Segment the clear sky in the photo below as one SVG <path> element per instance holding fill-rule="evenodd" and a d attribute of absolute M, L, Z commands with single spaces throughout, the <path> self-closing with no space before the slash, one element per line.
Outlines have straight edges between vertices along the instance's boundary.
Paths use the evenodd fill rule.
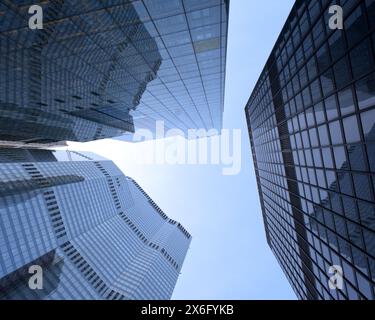
<path fill-rule="evenodd" d="M 230 8 L 224 128 L 232 129 L 237 128 L 242 130 L 242 166 L 240 174 L 233 176 L 222 176 L 222 167 L 215 165 L 137 165 L 137 157 L 142 157 L 152 142 L 132 144 L 116 140 L 94 141 L 83 145 L 73 144 L 72 149 L 93 151 L 114 161 L 122 169 L 125 174 L 135 179 L 168 216 L 181 222 L 192 235 L 193 239 L 172 298 L 179 299 L 295 299 L 295 296 L 282 271 L 266 242 L 251 154 L 244 111 L 245 105 L 294 2 L 290 0 L 232 0 Z"/>

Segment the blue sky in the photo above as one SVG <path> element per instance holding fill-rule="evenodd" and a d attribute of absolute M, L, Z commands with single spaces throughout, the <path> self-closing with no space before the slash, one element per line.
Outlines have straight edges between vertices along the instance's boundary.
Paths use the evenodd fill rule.
<path fill-rule="evenodd" d="M 137 164 L 137 157 L 141 157 L 151 142 L 132 144 L 115 140 L 95 141 L 76 148 L 93 151 L 115 161 L 125 174 L 134 178 L 162 209 L 172 218 L 180 221 L 193 236 L 193 240 L 189 250 L 172 298 L 179 299 L 295 299 L 295 296 L 282 271 L 266 242 L 244 113 L 244 107 L 269 55 L 294 2 L 290 0 L 232 0 L 230 10 L 225 107 L 223 128 L 242 129 L 242 168 L 239 175 L 231 176 L 222 176 L 222 167 L 215 165 L 150 165 L 142 166 Z"/>

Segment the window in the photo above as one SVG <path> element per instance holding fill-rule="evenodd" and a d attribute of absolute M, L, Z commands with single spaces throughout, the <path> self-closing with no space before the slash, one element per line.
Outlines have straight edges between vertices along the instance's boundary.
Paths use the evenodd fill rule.
<path fill-rule="evenodd" d="M 307 166 L 311 167 L 313 166 L 313 162 L 312 153 L 310 149 L 306 149 L 304 153 L 305 153 L 306 163 Z"/>
<path fill-rule="evenodd" d="M 371 171 L 375 171 L 375 143 L 367 143 L 367 149 L 368 157 L 370 168 Z"/>
<path fill-rule="evenodd" d="M 325 25 L 323 20 L 321 18 L 316 24 L 313 29 L 313 37 L 316 49 L 317 48 L 318 48 L 322 42 L 324 38 L 325 34 L 324 33 Z"/>
<path fill-rule="evenodd" d="M 316 167 L 322 167 L 322 162 L 320 153 L 320 149 L 313 149 L 313 153 L 314 161 Z"/>
<path fill-rule="evenodd" d="M 356 195 L 359 198 L 370 201 L 372 200 L 369 181 L 367 175 L 361 174 L 353 174 L 353 179 L 355 187 Z"/>
<path fill-rule="evenodd" d="M 325 179 L 324 171 L 320 169 L 316 170 L 316 171 L 318 182 L 319 187 L 323 188 L 327 188 L 326 182 Z M 329 200 L 327 195 L 326 200 L 329 204 Z M 319 152 L 319 156 L 320 158 L 320 154 Z"/>
<path fill-rule="evenodd" d="M 350 71 L 346 57 L 344 57 L 344 58 L 338 61 L 334 66 L 334 71 L 337 88 L 340 89 L 344 87 L 350 82 L 351 78 Z"/>
<path fill-rule="evenodd" d="M 354 112 L 354 110 L 355 110 L 353 97 L 351 87 L 348 88 L 339 92 L 338 95 L 341 113 L 343 115 L 349 114 Z"/>
<path fill-rule="evenodd" d="M 346 156 L 344 147 L 336 147 L 334 148 L 333 148 L 335 160 L 336 166 L 337 169 L 341 169 L 346 162 Z"/>
<path fill-rule="evenodd" d="M 336 121 L 329 124 L 330 132 L 332 143 L 333 144 L 342 144 L 343 142 L 340 123 L 339 121 Z"/>
<path fill-rule="evenodd" d="M 362 113 L 361 116 L 363 131 L 365 138 L 365 140 L 375 140 L 375 109 L 372 109 L 372 110 Z"/>
<path fill-rule="evenodd" d="M 308 10 L 310 15 L 311 22 L 314 22 L 315 18 L 316 19 L 319 14 L 320 10 L 320 2 L 316 1 L 311 1 L 313 2 L 309 2 L 309 6 Z"/>
<path fill-rule="evenodd" d="M 350 116 L 352 117 L 345 118 L 343 121 L 345 135 L 347 143 L 352 143 L 359 142 L 360 140 L 360 136 L 357 119 L 356 116 Z"/>
<path fill-rule="evenodd" d="M 351 168 L 352 170 L 365 171 L 366 171 L 366 169 L 365 158 L 366 158 L 364 149 L 362 145 L 358 144 L 356 145 L 348 145 L 347 147 L 347 151 L 348 151 Z"/>
<path fill-rule="evenodd" d="M 332 57 L 334 61 L 335 61 L 343 55 L 345 51 L 346 47 L 345 41 L 344 39 L 343 32 L 340 30 L 336 30 L 330 38 L 329 41 L 330 48 Z"/>
<path fill-rule="evenodd" d="M 334 88 L 334 84 L 333 80 L 334 78 L 333 74 L 332 69 L 328 69 L 321 77 L 321 82 L 324 96 L 326 96 L 330 94 L 333 90 Z"/>
<path fill-rule="evenodd" d="M 322 151 L 324 164 L 325 168 L 333 168 L 333 163 L 332 159 L 331 152 L 330 148 L 323 148 Z"/>
<path fill-rule="evenodd" d="M 317 74 L 317 70 L 315 61 L 315 57 L 314 56 L 308 61 L 307 66 L 307 68 L 310 81 L 314 79 L 315 78 Z"/>
<path fill-rule="evenodd" d="M 359 289 L 362 294 L 366 296 L 366 298 L 370 300 L 374 298 L 374 296 L 372 292 L 372 285 L 370 285 L 369 281 L 360 274 L 361 273 L 356 272 L 356 273 L 358 284 Z"/>
<path fill-rule="evenodd" d="M 310 54 L 311 56 L 313 50 L 313 46 L 312 42 L 311 35 L 308 35 L 305 40 L 303 44 L 303 46 L 305 54 L 306 57 L 310 57 Z"/>
<path fill-rule="evenodd" d="M 317 53 L 317 60 L 320 73 L 327 69 L 330 65 L 331 63 L 327 44 L 324 44 L 319 50 Z"/>
<path fill-rule="evenodd" d="M 367 73 L 372 69 L 374 65 L 373 60 L 374 60 L 371 52 L 371 46 L 369 40 L 370 39 L 367 39 L 364 41 L 351 52 L 350 56 L 352 64 L 354 78 L 358 78 L 363 75 Z"/>
<path fill-rule="evenodd" d="M 319 146 L 316 130 L 317 129 L 313 128 L 309 130 L 309 132 L 311 144 L 314 147 Z"/>
<path fill-rule="evenodd" d="M 364 18 L 361 6 L 358 6 L 358 7 L 347 19 L 344 23 L 345 23 L 345 27 L 349 46 L 353 45 L 359 41 L 367 32 L 367 26 L 366 19 Z"/>
<path fill-rule="evenodd" d="M 359 107 L 360 109 L 364 109 L 368 107 L 373 106 L 375 105 L 375 73 L 373 73 L 361 80 L 356 83 L 356 90 L 358 99 Z"/>
<path fill-rule="evenodd" d="M 320 143 L 323 146 L 329 145 L 330 144 L 329 141 L 327 126 L 325 125 L 323 125 L 318 128 Z"/>
<path fill-rule="evenodd" d="M 375 1 L 373 0 L 366 0 L 367 12 L 371 27 L 372 29 L 375 25 Z"/>
<path fill-rule="evenodd" d="M 311 92 L 313 101 L 315 102 L 319 101 L 322 97 L 320 86 L 319 79 L 316 79 L 311 85 Z"/>
<path fill-rule="evenodd" d="M 325 102 L 327 117 L 328 121 L 332 120 L 338 117 L 338 112 L 336 99 L 336 95 L 333 95 L 329 97 L 325 100 Z"/>
<path fill-rule="evenodd" d="M 314 108 L 315 112 L 315 116 L 316 118 L 317 124 L 321 124 L 321 123 L 325 122 L 325 114 L 324 110 L 323 105 L 322 103 L 318 103 Z"/>
<path fill-rule="evenodd" d="M 304 106 L 306 107 L 310 106 L 312 102 L 309 88 L 308 86 L 307 88 L 305 88 L 303 92 L 303 96 Z"/>
<path fill-rule="evenodd" d="M 304 148 L 309 148 L 310 146 L 308 135 L 307 131 L 303 131 L 302 134 L 302 139 Z"/>
<path fill-rule="evenodd" d="M 315 121 L 314 117 L 313 108 L 309 108 L 306 112 L 306 116 L 307 122 L 308 127 L 311 127 L 315 125 Z"/>
<path fill-rule="evenodd" d="M 353 196 L 352 183 L 351 174 L 347 172 L 341 172 L 339 173 L 338 174 L 338 180 L 340 187 L 341 193 Z M 344 209 L 347 210 L 347 206 L 346 206 L 344 202 Z M 352 210 L 348 211 L 350 212 L 352 212 Z"/>

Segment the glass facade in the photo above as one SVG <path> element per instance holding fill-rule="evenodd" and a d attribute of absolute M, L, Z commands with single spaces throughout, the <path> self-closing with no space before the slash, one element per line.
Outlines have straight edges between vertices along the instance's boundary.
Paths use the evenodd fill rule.
<path fill-rule="evenodd" d="M 94 158 L 89 155 L 75 152 L 55 152 L 40 150 L 0 149 L 0 299 L 138 299 L 157 300 L 170 298 L 177 280 L 192 237 L 181 224 L 169 218 L 133 179 L 127 177 L 110 161 Z M 42 289 L 32 289 L 29 285 L 31 275 L 28 268 L 34 265 L 40 266 L 43 272 L 42 277 L 43 285 Z"/>
<path fill-rule="evenodd" d="M 229 0 L 171 0 L 155 1 L 151 0 L 89 1 L 6 1 L 0 1 L 0 140 L 39 143 L 51 143 L 64 140 L 77 141 L 86 141 L 117 136 L 144 128 L 155 130 L 155 121 L 163 120 L 166 128 L 175 128 L 186 131 L 190 128 L 221 129 L 223 108 L 228 12 Z M 40 5 L 43 10 L 43 29 L 30 30 L 28 20 L 33 16 L 27 12 L 31 5 Z"/>
<path fill-rule="evenodd" d="M 280 264 L 299 299 L 375 299 L 375 84 L 375 0 L 351 0 L 331 1 L 325 0 L 303 1 L 297 0 L 270 56 L 245 109 L 246 113 L 258 187 L 268 243 Z M 344 30 L 329 29 L 329 5 L 341 5 L 344 13 Z M 331 265 L 342 268 L 343 285 L 331 290 L 329 282 L 333 275 L 330 271 Z"/>

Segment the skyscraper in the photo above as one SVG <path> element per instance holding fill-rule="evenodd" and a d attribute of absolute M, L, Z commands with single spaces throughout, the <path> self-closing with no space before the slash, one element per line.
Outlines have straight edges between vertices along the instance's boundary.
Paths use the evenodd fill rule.
<path fill-rule="evenodd" d="M 50 143 L 67 140 L 74 141 L 87 141 L 118 136 L 142 128 L 155 129 L 155 121 L 163 120 L 166 128 L 175 128 L 186 131 L 190 128 L 220 129 L 222 123 L 227 33 L 227 20 L 229 0 L 190 0 L 88 1 L 80 4 L 73 0 L 61 1 L 33 1 L 32 5 L 39 5 L 43 13 L 43 29 L 30 29 L 29 20 L 33 23 L 33 10 L 29 13 L 31 5 L 21 1 L 5 0 L 0 2 L 0 140 L 33 143 Z"/>
<path fill-rule="evenodd" d="M 191 240 L 190 235 L 181 224 L 169 218 L 153 201 L 135 181 L 125 175 L 110 161 L 99 159 L 93 160 L 91 155 L 69 152 L 54 152 L 42 150 L 10 149 L 0 149 L 0 299 L 170 299 Z M 42 269 L 42 288 L 36 289 L 29 284 L 33 275 L 32 265 Z"/>
<path fill-rule="evenodd" d="M 328 1 L 324 0 L 307 1 L 297 0 L 275 45 L 245 109 L 248 125 L 257 182 L 268 244 L 275 255 L 297 296 L 301 299 L 375 299 L 375 79 L 375 0 Z M 344 28 L 332 30 L 329 26 L 329 7 L 334 4 L 342 5 L 344 17 Z"/>

